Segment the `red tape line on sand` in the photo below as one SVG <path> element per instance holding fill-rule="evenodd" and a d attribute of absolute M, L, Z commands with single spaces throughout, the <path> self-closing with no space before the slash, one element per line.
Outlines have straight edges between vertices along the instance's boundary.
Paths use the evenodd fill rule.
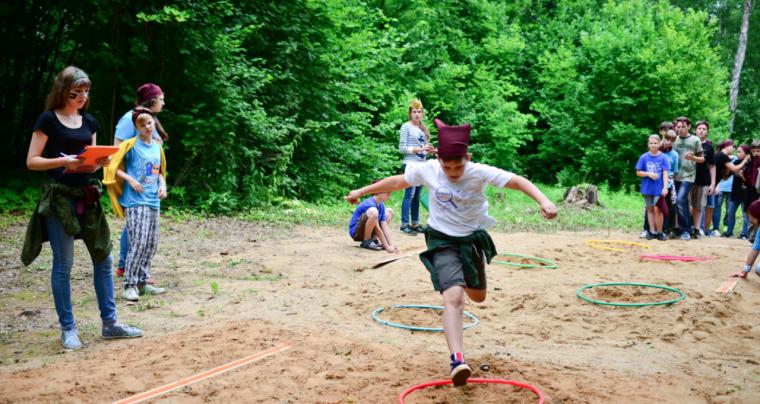
<path fill-rule="evenodd" d="M 671 261 L 682 261 L 687 262 L 712 260 L 712 257 L 685 256 L 662 255 L 650 254 L 640 254 L 640 259 L 656 260 Z"/>
<path fill-rule="evenodd" d="M 210 378 L 219 374 L 227 372 L 246 365 L 250 363 L 289 349 L 292 345 L 289 343 L 285 343 L 249 356 L 228 363 L 220 366 L 186 378 L 181 379 L 175 382 L 141 393 L 132 396 L 116 402 L 114 404 L 129 404 L 142 402 L 194 383 Z"/>
<path fill-rule="evenodd" d="M 529 384 L 523 382 L 500 379 L 469 378 L 467 382 L 469 384 L 501 384 L 510 385 L 530 390 L 538 396 L 538 404 L 544 404 L 544 397 L 541 391 L 537 388 Z M 399 395 L 399 404 L 404 404 L 404 398 L 413 392 L 419 390 L 434 386 L 439 386 L 452 384 L 452 380 L 436 380 L 413 386 L 409 388 Z"/>

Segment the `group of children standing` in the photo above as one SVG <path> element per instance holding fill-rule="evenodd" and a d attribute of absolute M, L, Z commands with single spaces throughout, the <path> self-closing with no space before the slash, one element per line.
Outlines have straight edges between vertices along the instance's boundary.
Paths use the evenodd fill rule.
<path fill-rule="evenodd" d="M 709 139 L 709 123 L 705 121 L 697 122 L 694 135 L 690 132 L 691 124 L 687 117 L 678 117 L 672 122 L 663 122 L 660 126 L 660 135 L 650 135 L 647 141 L 648 151 L 640 156 L 635 168 L 637 176 L 642 177 L 641 192 L 645 199 L 646 213 L 641 238 L 665 240 L 669 237 L 685 240 L 707 236 L 733 237 L 736 212 L 741 207 L 745 221 L 738 237 L 744 239 L 754 239 L 754 234 L 750 232 L 747 214 L 750 204 L 758 198 L 758 170 L 760 166 L 760 142 L 736 147 L 731 139 L 725 140 L 715 147 Z M 721 220 L 725 204 L 727 210 L 725 219 Z M 725 224 L 725 230 L 721 231 L 721 221 Z"/>
<path fill-rule="evenodd" d="M 678 117 L 673 123 L 663 122 L 660 126 L 660 135 L 650 135 L 647 142 L 648 151 L 640 156 L 635 168 L 637 176 L 642 177 L 641 192 L 644 198 L 646 210 L 643 237 L 651 239 L 667 240 L 666 232 L 683 240 L 707 236 L 733 237 L 737 210 L 741 209 L 743 220 L 742 228 L 738 237 L 753 243 L 742 270 L 732 276 L 746 278 L 760 253 L 760 241 L 756 236 L 760 219 L 760 141 L 753 141 L 750 145 L 742 144 L 737 147 L 731 139 L 724 140 L 715 147 L 708 138 L 709 123 L 700 120 L 696 125 L 696 134 L 690 134 L 691 123 L 687 117 Z M 724 204 L 727 205 L 724 222 L 727 227 L 721 233 L 721 220 Z M 760 276 L 760 266 L 755 266 L 755 271 Z"/>

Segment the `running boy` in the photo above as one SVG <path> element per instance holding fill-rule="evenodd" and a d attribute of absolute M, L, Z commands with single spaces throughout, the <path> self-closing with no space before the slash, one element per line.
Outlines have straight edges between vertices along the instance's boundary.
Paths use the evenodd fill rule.
<path fill-rule="evenodd" d="M 747 257 L 742 271 L 732 274 L 733 277 L 746 278 L 760 253 L 760 238 L 755 237 L 750 251 Z M 756 228 L 760 222 L 760 200 L 755 200 L 750 206 L 748 210 L 749 219 L 754 227 Z M 755 267 L 755 273 L 760 277 L 760 264 Z"/>
<path fill-rule="evenodd" d="M 641 155 L 636 165 L 636 172 L 637 176 L 642 177 L 641 189 L 641 193 L 644 197 L 650 231 L 645 238 L 650 239 L 657 238 L 662 241 L 667 240 L 663 229 L 663 215 L 660 208 L 657 206 L 660 199 L 665 197 L 668 192 L 668 171 L 670 168 L 670 159 L 660 152 L 660 137 L 657 135 L 651 135 L 648 139 L 648 145 L 649 151 Z"/>
<path fill-rule="evenodd" d="M 463 353 L 463 325 L 462 316 L 466 295 L 475 302 L 483 302 L 486 297 L 485 263 L 497 254 L 492 240 L 486 229 L 494 224 L 495 220 L 488 215 L 488 204 L 485 194 L 485 188 L 487 184 L 521 191 L 536 201 L 539 205 L 543 216 L 550 219 L 557 215 L 557 208 L 535 185 L 525 178 L 491 166 L 472 162 L 468 149 L 470 138 L 470 125 L 449 127 L 436 118 L 435 123 L 439 131 L 439 141 L 437 159 L 409 167 L 404 174 L 386 178 L 374 184 L 351 191 L 344 199 L 355 204 L 362 195 L 393 191 L 421 185 L 429 187 L 429 213 L 428 228 L 425 233 L 427 250 L 420 254 L 420 259 L 429 271 L 434 288 L 442 294 L 444 306 L 443 329 L 450 353 L 451 378 L 455 386 L 465 385 L 473 370 L 465 363 Z"/>
<path fill-rule="evenodd" d="M 159 232 L 160 200 L 167 196 L 165 177 L 166 161 L 162 147 L 153 137 L 155 121 L 150 113 L 144 110 L 135 110 L 131 119 L 140 135 L 119 144 L 120 149 L 114 156 L 104 176 L 104 182 L 107 186 L 114 210 L 118 217 L 123 217 L 125 211 L 130 243 L 127 255 L 122 298 L 136 302 L 141 294 L 163 294 L 166 290 L 146 283 L 150 276 L 152 260 L 157 249 Z M 129 187 L 122 187 L 126 181 Z"/>
<path fill-rule="evenodd" d="M 399 250 L 392 244 L 390 232 L 388 225 L 391 221 L 393 217 L 393 209 L 385 207 L 384 202 L 390 197 L 390 192 L 374 193 L 370 198 L 365 199 L 354 211 L 351 219 L 349 223 L 349 235 L 356 241 L 361 241 L 360 247 L 363 248 L 378 251 L 384 249 L 390 253 L 395 253 Z"/>

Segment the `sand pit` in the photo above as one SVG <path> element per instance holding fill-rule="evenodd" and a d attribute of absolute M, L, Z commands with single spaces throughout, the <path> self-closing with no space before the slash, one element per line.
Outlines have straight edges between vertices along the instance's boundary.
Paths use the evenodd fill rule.
<path fill-rule="evenodd" d="M 98 338 L 99 320 L 84 246 L 78 243 L 72 278 L 74 310 L 85 349 L 61 353 L 57 322 L 49 290 L 49 249 L 32 265 L 23 269 L 18 258 L 25 222 L 12 224 L 2 232 L 0 256 L 0 402 L 107 402 L 122 399 L 211 369 L 284 343 L 292 344 L 291 349 L 161 396 L 170 402 L 356 403 L 394 403 L 406 388 L 423 382 L 447 378 L 448 354 L 442 333 L 415 332 L 383 326 L 370 319 L 370 312 L 379 307 L 407 303 L 441 305 L 440 296 L 432 290 L 427 272 L 416 258 L 402 259 L 375 270 L 369 266 L 392 257 L 389 253 L 360 250 L 341 229 L 310 227 L 281 228 L 227 219 L 211 219 L 201 222 L 162 222 L 161 242 L 155 264 L 156 280 L 171 293 L 130 304 L 117 299 L 120 320 L 145 328 L 146 337 L 127 341 L 104 341 Z M 632 233 L 576 233 L 542 234 L 493 232 L 498 250 L 551 259 L 559 264 L 558 269 L 488 267 L 488 299 L 482 304 L 467 303 L 465 308 L 480 319 L 480 325 L 465 331 L 466 357 L 477 377 L 524 381 L 539 388 L 550 403 L 760 403 L 760 277 L 740 281 L 732 293 L 724 294 L 715 291 L 742 263 L 750 244 L 742 240 L 641 241 Z M 688 297 L 674 305 L 635 308 L 598 306 L 579 299 L 574 292 L 584 285 L 605 282 L 639 282 L 666 285 L 682 290 Z M 406 402 L 465 403 L 537 402 L 534 393 L 508 386 L 473 385 L 463 388 L 443 387 L 414 392 Z M 716 259 L 702 262 L 639 261 L 640 247 L 621 252 L 593 249 L 584 242 L 589 239 L 616 239 L 647 244 L 647 254 L 708 255 Z M 612 290 L 609 299 L 661 299 L 656 290 Z M 394 233 L 402 255 L 423 249 L 424 239 Z M 437 313 L 417 313 L 392 319 L 436 325 Z"/>

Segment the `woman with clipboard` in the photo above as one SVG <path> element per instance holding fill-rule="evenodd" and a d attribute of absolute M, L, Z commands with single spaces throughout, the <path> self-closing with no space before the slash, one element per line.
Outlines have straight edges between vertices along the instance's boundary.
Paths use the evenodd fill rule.
<path fill-rule="evenodd" d="M 87 111 L 91 81 L 83 70 L 70 65 L 58 73 L 47 98 L 46 109 L 35 121 L 27 158 L 27 168 L 33 171 L 46 171 L 50 181 L 43 186 L 41 197 L 29 224 L 22 253 L 22 260 L 25 265 L 30 264 L 39 254 L 43 242 L 49 240 L 53 256 L 51 283 L 55 306 L 62 332 L 61 341 L 64 349 L 78 349 L 82 346 L 78 335 L 71 302 L 70 274 L 73 263 L 74 239 L 81 238 L 85 243 L 93 263 L 94 283 L 102 324 L 102 335 L 103 339 L 140 337 L 144 333 L 139 329 L 118 323 L 114 295 L 110 231 L 99 200 L 101 185 L 89 172 L 77 172 L 83 163 L 77 155 L 88 146 L 96 144 L 96 133 L 100 125 Z M 109 162 L 107 156 L 97 160 L 95 169 Z"/>

